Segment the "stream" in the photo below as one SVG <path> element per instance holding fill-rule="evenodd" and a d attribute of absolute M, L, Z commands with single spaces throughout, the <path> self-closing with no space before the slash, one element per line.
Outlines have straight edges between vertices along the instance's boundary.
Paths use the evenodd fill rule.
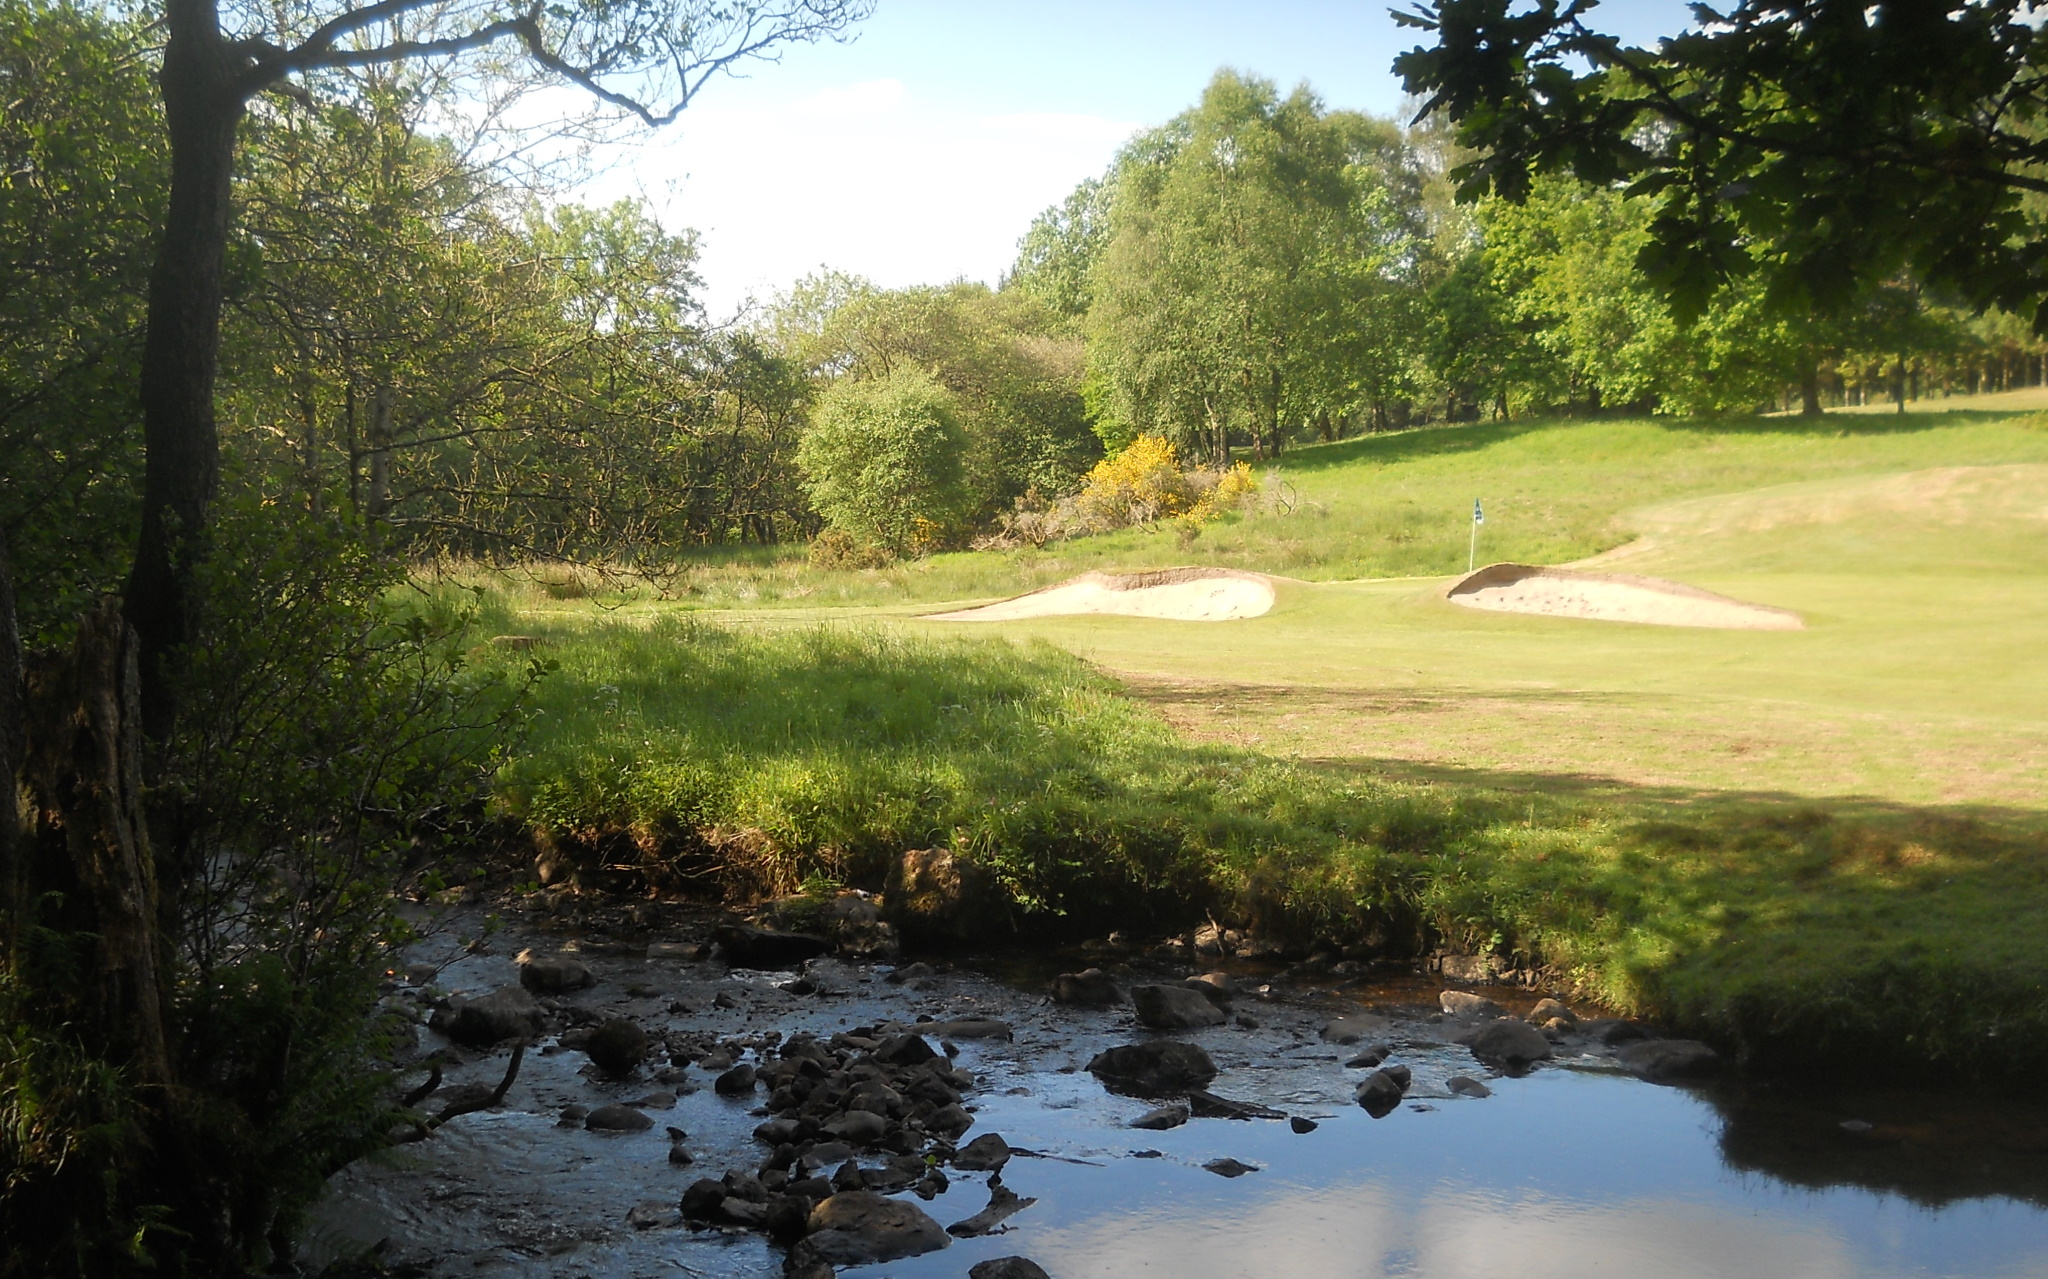
<path fill-rule="evenodd" d="M 1098 1010 L 1051 1003 L 1036 972 L 965 962 L 899 986 L 884 980 L 892 966 L 813 961 L 809 994 L 785 992 L 799 972 L 728 969 L 721 963 L 598 943 L 576 952 L 600 980 L 562 1001 L 643 1024 L 731 1038 L 834 1032 L 914 1019 L 1002 1018 L 1014 1038 L 960 1039 L 956 1064 L 976 1076 L 970 1137 L 999 1132 L 1017 1152 L 1000 1174 L 1008 1189 L 1036 1200 L 993 1233 L 910 1258 L 840 1272 L 907 1279 L 965 1276 L 977 1261 L 1021 1254 L 1058 1279 L 1160 1275 L 1179 1279 L 1655 1276 L 1677 1278 L 2048 1276 L 2048 1109 L 2031 1100 L 1965 1095 L 1660 1086 L 1636 1079 L 1599 1046 L 1564 1043 L 1556 1059 L 1514 1078 L 1483 1067 L 1433 1008 L 1437 987 L 1408 976 L 1335 988 L 1246 978 L 1235 1022 L 1171 1035 L 1206 1048 L 1220 1072 L 1210 1090 L 1313 1122 L 1197 1118 L 1163 1132 L 1128 1127 L 1155 1103 L 1111 1094 L 1084 1067 L 1100 1049 L 1155 1037 L 1136 1027 L 1129 1006 Z M 699 1065 L 668 1077 L 681 1097 L 644 1132 L 602 1133 L 557 1123 L 565 1108 L 644 1098 L 651 1078 L 600 1079 L 583 1054 L 541 1041 L 500 1108 L 457 1117 L 428 1141 L 398 1147 L 341 1172 L 316 1210 L 299 1259 L 311 1270 L 372 1248 L 387 1273 L 426 1276 L 778 1276 L 784 1251 L 755 1230 L 684 1224 L 676 1204 L 693 1180 L 761 1165 L 759 1093 L 721 1097 Z M 1353 1101 L 1356 1049 L 1323 1041 L 1324 1024 L 1367 1007 L 1390 1019 L 1382 1038 L 1414 1076 L 1402 1104 L 1377 1120 Z M 518 950 L 566 945 L 516 928 L 443 967 L 431 985 L 459 996 L 518 984 Z M 989 1204 L 988 1173 L 952 1172 L 950 1189 L 919 1206 L 944 1225 Z M 498 1082 L 509 1056 L 463 1050 L 448 1084 Z M 685 1130 L 694 1165 L 671 1165 L 669 1126 Z M 1446 1085 L 1458 1075 L 1482 1080 L 1490 1096 L 1459 1096 Z M 1526 1010 L 1535 995 L 1506 989 L 1481 992 Z M 1186 975 L 1135 960 L 1137 981 Z M 1253 1169 L 1227 1178 L 1203 1166 L 1222 1158 Z M 446 1044 L 422 1028 L 421 1053 Z M 400 985 L 395 1000 L 433 997 Z"/>

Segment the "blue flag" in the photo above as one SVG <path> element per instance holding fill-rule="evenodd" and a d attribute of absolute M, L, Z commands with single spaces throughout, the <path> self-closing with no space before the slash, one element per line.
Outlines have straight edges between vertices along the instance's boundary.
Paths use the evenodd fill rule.
<path fill-rule="evenodd" d="M 1484 517 L 1483 510 L 1480 499 L 1475 498 L 1472 518 L 1475 525 L 1484 523 Z"/>

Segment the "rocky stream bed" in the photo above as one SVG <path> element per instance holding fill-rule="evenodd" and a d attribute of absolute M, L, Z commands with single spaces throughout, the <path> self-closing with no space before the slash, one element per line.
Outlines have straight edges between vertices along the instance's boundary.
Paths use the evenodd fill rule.
<path fill-rule="evenodd" d="M 883 1275 L 1026 1279 L 1036 1276 L 1759 1274 L 2048 1274 L 2048 1112 L 2002 1100 L 1759 1094 L 1729 1081 L 1712 1050 L 1517 987 L 1467 985 L 1326 958 L 1288 965 L 1211 937 L 1140 946 L 1113 939 L 1059 954 L 971 962 L 905 961 L 852 928 L 839 945 L 679 907 L 648 905 L 569 929 L 529 917 L 465 947 L 446 931 L 392 980 L 387 1004 L 419 1025 L 409 1075 L 422 1136 L 336 1176 L 300 1257 L 308 1269 L 425 1276 Z"/>

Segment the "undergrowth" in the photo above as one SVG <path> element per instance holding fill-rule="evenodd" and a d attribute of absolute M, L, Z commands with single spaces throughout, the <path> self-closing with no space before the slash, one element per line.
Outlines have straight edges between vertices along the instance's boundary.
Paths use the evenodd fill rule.
<path fill-rule="evenodd" d="M 647 621 L 560 622 L 535 636 L 556 671 L 541 690 L 533 743 L 498 776 L 500 803 L 546 838 L 593 847 L 624 837 L 652 861 L 701 855 L 730 892 L 787 892 L 809 875 L 877 887 L 895 852 L 946 844 L 994 870 L 1034 933 L 1175 925 L 1214 911 L 1297 947 L 1328 940 L 1402 957 L 1436 946 L 1545 966 L 1578 995 L 1707 1037 L 1762 1064 L 1929 1065 L 1987 1078 L 2048 1047 L 2048 957 L 2030 943 L 2048 924 L 2037 833 L 1997 821 L 1873 804 L 1560 797 L 1364 777 L 1227 748 L 1190 745 L 1082 661 L 1054 647 L 987 639 L 917 638 L 857 627 L 748 631 L 674 613 Z"/>

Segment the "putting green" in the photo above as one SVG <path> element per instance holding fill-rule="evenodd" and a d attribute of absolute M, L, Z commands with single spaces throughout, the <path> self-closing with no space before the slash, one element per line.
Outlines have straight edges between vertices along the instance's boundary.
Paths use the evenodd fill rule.
<path fill-rule="evenodd" d="M 1541 786 L 1602 784 L 2040 807 L 2048 782 L 2048 465 L 2025 464 L 1931 470 L 1800 483 L 1660 505 L 1625 517 L 1644 536 L 1586 566 L 1659 576 L 1802 614 L 1808 629 L 1792 632 L 1701 630 L 1475 612 L 1444 601 L 1447 578 L 1282 585 L 1272 613 L 1210 627 L 1134 618 L 1063 617 L 989 624 L 992 631 L 1053 641 L 1100 663 L 1194 736 L 1382 770 Z"/>

